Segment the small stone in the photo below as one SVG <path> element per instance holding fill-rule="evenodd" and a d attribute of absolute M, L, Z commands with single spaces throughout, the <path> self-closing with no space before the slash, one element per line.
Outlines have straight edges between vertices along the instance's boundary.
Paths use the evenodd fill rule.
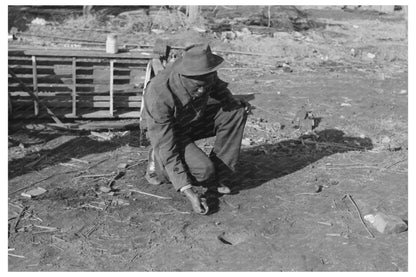
<path fill-rule="evenodd" d="M 236 38 L 237 36 L 234 32 L 230 31 L 225 31 L 227 32 L 222 32 L 221 35 L 221 39 L 224 40 L 232 40 Z"/>
<path fill-rule="evenodd" d="M 391 140 L 388 136 L 383 136 L 381 140 L 381 143 L 384 144 L 388 144 L 392 141 Z"/>
<path fill-rule="evenodd" d="M 320 193 L 322 191 L 323 187 L 323 185 L 319 184 L 320 185 L 315 185 L 315 189 L 314 192 L 316 193 Z"/>
<path fill-rule="evenodd" d="M 192 28 L 199 33 L 205 33 L 206 31 L 206 29 L 195 26 Z"/>
<path fill-rule="evenodd" d="M 377 56 L 375 54 L 371 53 L 367 53 L 367 57 L 370 59 L 373 59 Z"/>
<path fill-rule="evenodd" d="M 379 212 L 374 215 L 370 214 L 364 216 L 364 219 L 372 225 L 378 232 L 386 234 L 400 233 L 406 231 L 408 228 L 407 224 L 399 217 L 392 215 L 387 215 L 383 213 Z"/>
<path fill-rule="evenodd" d="M 111 192 L 111 188 L 104 186 L 100 186 L 99 189 L 101 192 L 106 193 L 107 193 Z"/>
<path fill-rule="evenodd" d="M 253 144 L 253 141 L 251 139 L 245 138 L 242 140 L 242 145 L 247 146 L 249 146 Z"/>
<path fill-rule="evenodd" d="M 244 27 L 246 28 L 242 28 L 241 31 L 247 35 L 250 35 L 251 33 L 251 32 L 248 28 Z"/>
<path fill-rule="evenodd" d="M 407 90 L 402 90 L 398 93 L 401 94 L 406 94 L 407 92 Z"/>
<path fill-rule="evenodd" d="M 339 106 L 344 107 L 348 107 L 353 106 L 349 103 L 341 103 L 341 105 Z"/>
<path fill-rule="evenodd" d="M 45 19 L 36 17 L 35 19 L 31 21 L 31 24 L 36 25 L 42 25 L 42 26 L 46 25 L 46 21 Z"/>
<path fill-rule="evenodd" d="M 126 169 L 128 165 L 127 163 L 121 163 L 116 167 L 119 169 Z"/>
<path fill-rule="evenodd" d="M 158 35 L 163 33 L 166 31 L 159 29 L 153 29 L 150 31 Z"/>

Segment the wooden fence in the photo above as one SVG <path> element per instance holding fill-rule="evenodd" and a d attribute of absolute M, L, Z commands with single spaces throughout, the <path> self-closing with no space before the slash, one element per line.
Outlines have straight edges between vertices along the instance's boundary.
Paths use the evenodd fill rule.
<path fill-rule="evenodd" d="M 159 61 L 156 54 L 136 51 L 113 54 L 108 54 L 104 51 L 92 50 L 58 50 L 9 48 L 8 56 L 9 76 L 8 88 L 9 96 L 9 115 L 13 118 L 41 118 L 49 115 L 41 106 L 47 106 L 58 118 L 140 118 L 141 101 L 146 74 L 155 74 L 147 71 L 152 70 L 152 61 Z M 30 95 L 30 91 L 38 97 L 39 103 Z"/>

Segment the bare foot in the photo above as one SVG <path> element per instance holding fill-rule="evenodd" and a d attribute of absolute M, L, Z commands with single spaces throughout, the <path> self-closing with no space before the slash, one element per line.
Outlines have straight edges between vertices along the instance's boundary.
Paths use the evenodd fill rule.
<path fill-rule="evenodd" d="M 199 214 L 203 214 L 204 215 L 208 213 L 208 206 L 205 200 L 201 200 L 199 196 L 191 189 L 193 188 L 190 188 L 183 191 L 183 192 L 191 203 L 194 211 L 195 212 Z"/>

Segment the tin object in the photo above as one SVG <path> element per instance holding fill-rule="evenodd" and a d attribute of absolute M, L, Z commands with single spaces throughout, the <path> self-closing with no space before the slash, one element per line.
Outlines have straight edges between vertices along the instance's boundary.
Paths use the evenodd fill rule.
<path fill-rule="evenodd" d="M 115 34 L 110 34 L 107 36 L 106 45 L 106 53 L 112 54 L 116 54 L 118 51 L 117 35 Z"/>

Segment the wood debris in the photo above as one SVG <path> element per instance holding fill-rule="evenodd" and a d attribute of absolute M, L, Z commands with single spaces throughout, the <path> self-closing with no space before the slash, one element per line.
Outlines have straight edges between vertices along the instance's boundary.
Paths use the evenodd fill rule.
<path fill-rule="evenodd" d="M 46 191 L 47 193 L 47 190 L 40 187 L 33 189 L 26 192 L 21 193 L 21 196 L 29 198 L 37 197 L 45 193 Z"/>

